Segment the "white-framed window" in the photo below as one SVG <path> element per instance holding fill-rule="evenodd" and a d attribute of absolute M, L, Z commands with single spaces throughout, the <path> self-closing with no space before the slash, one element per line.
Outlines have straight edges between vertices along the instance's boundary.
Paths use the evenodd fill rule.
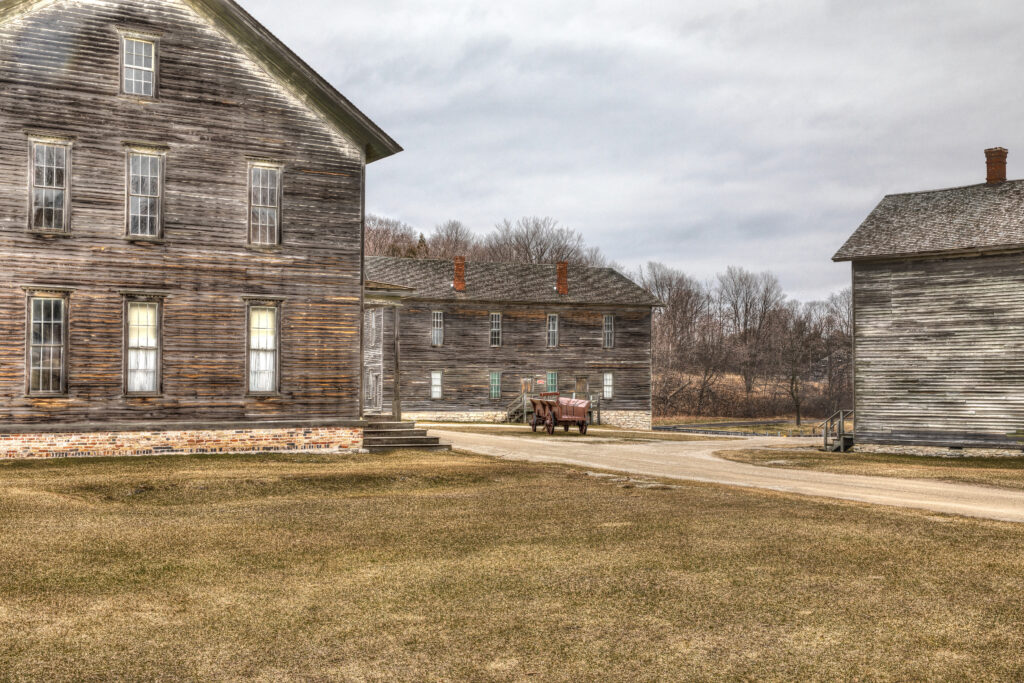
<path fill-rule="evenodd" d="M 502 347 L 502 313 L 490 313 L 490 347 Z"/>
<path fill-rule="evenodd" d="M 122 36 L 122 70 L 123 74 L 122 85 L 122 93 L 142 97 L 151 97 L 155 95 L 156 77 L 156 42 L 130 36 Z"/>
<path fill-rule="evenodd" d="M 434 311 L 432 314 L 431 337 L 431 345 L 435 347 L 443 346 L 444 342 L 444 313 L 441 311 Z"/>
<path fill-rule="evenodd" d="M 70 157 L 71 148 L 69 143 L 52 141 L 35 141 L 31 141 L 31 198 L 30 229 L 44 231 L 66 232 L 68 228 L 69 209 Z"/>
<path fill-rule="evenodd" d="M 546 373 L 546 392 L 558 392 L 558 373 L 550 371 Z"/>
<path fill-rule="evenodd" d="M 605 372 L 603 375 L 603 391 L 602 395 L 605 400 L 611 400 L 614 396 L 614 373 L 610 372 Z"/>
<path fill-rule="evenodd" d="M 556 348 L 559 344 L 559 316 L 556 314 L 548 314 L 547 319 L 547 346 L 550 348 Z"/>
<path fill-rule="evenodd" d="M 160 303 L 151 301 L 128 301 L 126 307 L 126 368 L 125 391 L 129 394 L 154 394 L 160 391 Z"/>
<path fill-rule="evenodd" d="M 127 231 L 129 236 L 148 237 L 159 237 L 161 232 L 161 212 L 163 185 L 163 159 L 161 155 L 136 151 L 128 151 L 128 212 Z"/>
<path fill-rule="evenodd" d="M 248 388 L 250 393 L 259 394 L 274 393 L 278 391 L 279 363 L 279 310 L 277 306 L 265 305 L 250 305 L 248 309 L 248 345 L 249 349 L 248 370 Z"/>
<path fill-rule="evenodd" d="M 431 371 L 430 376 L 430 394 L 431 400 L 441 400 L 443 397 L 443 371 Z"/>
<path fill-rule="evenodd" d="M 615 315 L 604 315 L 603 324 L 603 348 L 608 349 L 613 349 L 615 346 Z"/>
<path fill-rule="evenodd" d="M 36 395 L 49 395 L 64 394 L 66 390 L 67 324 L 67 303 L 65 298 L 49 296 L 32 296 L 29 301 L 29 323 L 28 340 L 29 354 L 28 393 Z"/>
<path fill-rule="evenodd" d="M 281 180 L 282 176 L 281 167 L 262 164 L 252 164 L 250 168 L 250 221 L 249 240 L 251 244 L 262 245 L 279 245 L 280 234 Z"/>
<path fill-rule="evenodd" d="M 502 393 L 501 372 L 490 372 L 489 378 L 490 396 L 490 400 L 500 400 Z"/>

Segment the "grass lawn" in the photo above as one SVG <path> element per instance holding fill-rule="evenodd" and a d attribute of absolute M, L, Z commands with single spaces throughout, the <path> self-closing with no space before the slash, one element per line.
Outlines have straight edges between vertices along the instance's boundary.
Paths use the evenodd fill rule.
<path fill-rule="evenodd" d="M 500 461 L 457 453 L 413 453 L 349 456 L 233 456 L 9 462 L 0 464 L 0 678 L 12 680 L 554 680 L 786 679 L 791 680 L 1021 679 L 1024 675 L 1024 526 L 699 484 L 682 484 L 671 490 L 628 488 L 567 467 Z"/>
<path fill-rule="evenodd" d="M 656 427 L 665 426 L 680 426 L 684 427 L 692 425 L 712 430 L 717 429 L 724 431 L 774 436 L 780 433 L 791 436 L 815 436 L 815 429 L 823 420 L 815 418 L 807 418 L 803 420 L 801 426 L 797 427 L 795 418 L 778 418 L 778 420 L 785 419 L 784 423 L 767 419 L 763 422 L 748 418 L 708 418 L 689 416 L 679 417 L 655 417 L 652 422 Z M 738 422 L 748 424 L 732 424 Z"/>
<path fill-rule="evenodd" d="M 731 441 L 740 439 L 733 438 L 660 432 L 634 431 L 610 427 L 589 427 L 587 435 L 581 435 L 575 426 L 567 432 L 561 427 L 556 428 L 555 433 L 549 436 L 541 426 L 535 433 L 528 425 L 499 425 L 452 423 L 423 425 L 429 429 L 501 436 L 517 436 L 525 438 L 550 439 L 554 438 L 611 441 L 622 443 L 638 443 L 656 441 Z"/>
<path fill-rule="evenodd" d="M 921 479 L 932 479 L 1018 489 L 1024 489 L 1024 458 L 1003 457 L 951 458 L 888 454 L 856 453 L 829 453 L 810 448 L 789 450 L 743 450 L 718 453 L 723 459 L 763 466 L 793 469 L 810 469 L 838 473 Z"/>

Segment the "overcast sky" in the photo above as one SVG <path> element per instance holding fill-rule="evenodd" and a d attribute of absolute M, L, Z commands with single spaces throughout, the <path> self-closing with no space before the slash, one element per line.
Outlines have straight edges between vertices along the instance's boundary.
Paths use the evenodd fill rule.
<path fill-rule="evenodd" d="M 509 2 L 362 0 L 241 0 L 248 9 L 398 141 L 407 151 L 369 166 L 368 210 L 401 219 L 426 231 L 445 219 L 458 218 L 482 233 L 506 216 L 548 215 L 577 230 L 628 269 L 656 259 L 704 279 L 732 264 L 776 272 L 792 297 L 818 298 L 849 284 L 849 267 L 829 259 L 884 194 L 983 182 L 985 147 L 1008 146 L 1011 178 L 1024 155 L 1024 105 L 1022 98 L 1024 7 L 1010 0 L 844 1 L 787 0 L 783 2 L 659 0 L 516 0 Z"/>

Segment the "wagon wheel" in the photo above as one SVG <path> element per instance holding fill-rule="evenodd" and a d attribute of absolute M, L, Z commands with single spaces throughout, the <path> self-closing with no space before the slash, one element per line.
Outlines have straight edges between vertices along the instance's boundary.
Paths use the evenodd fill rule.
<path fill-rule="evenodd" d="M 588 424 L 586 420 L 582 421 L 579 426 L 580 434 L 582 435 L 586 435 L 588 431 Z"/>
<path fill-rule="evenodd" d="M 547 430 L 548 435 L 553 435 L 555 430 L 555 424 L 553 418 L 549 417 L 546 422 L 545 426 L 546 432 Z"/>
<path fill-rule="evenodd" d="M 536 415 L 535 414 L 531 421 L 531 425 L 532 429 L 533 432 L 537 432 L 538 426 L 538 420 Z"/>
<path fill-rule="evenodd" d="M 565 433 L 569 432 L 570 428 L 571 425 L 568 423 L 566 423 L 563 425 Z"/>

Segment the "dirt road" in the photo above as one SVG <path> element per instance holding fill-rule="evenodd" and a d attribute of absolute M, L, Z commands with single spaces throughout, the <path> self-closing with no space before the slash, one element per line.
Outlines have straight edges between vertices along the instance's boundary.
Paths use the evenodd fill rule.
<path fill-rule="evenodd" d="M 636 443 L 600 439 L 544 440 L 431 429 L 431 434 L 439 436 L 458 450 L 508 459 L 559 463 L 652 476 L 765 489 L 805 495 L 927 510 L 936 512 L 1024 523 L 1024 492 L 979 486 L 920 480 L 838 474 L 792 469 L 769 468 L 728 461 L 714 456 L 715 452 L 756 448 L 789 448 L 816 442 L 808 439 L 758 437 L 731 441 L 696 441 L 688 442 L 656 441 Z"/>

